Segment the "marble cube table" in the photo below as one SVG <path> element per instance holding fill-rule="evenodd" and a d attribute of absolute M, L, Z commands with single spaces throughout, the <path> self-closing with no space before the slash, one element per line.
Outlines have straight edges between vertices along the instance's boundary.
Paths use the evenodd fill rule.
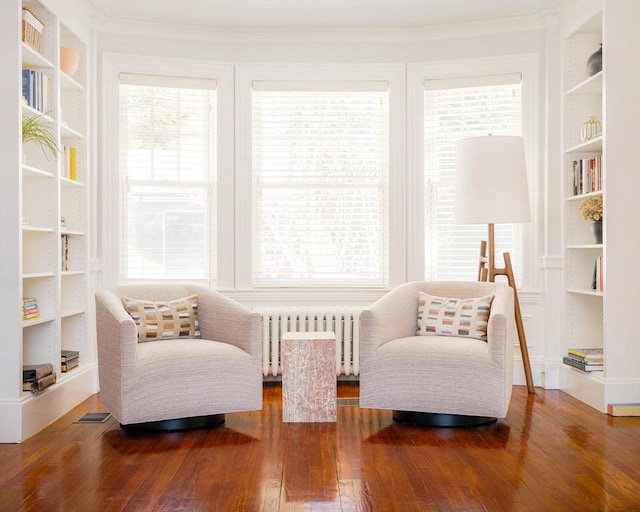
<path fill-rule="evenodd" d="M 281 344 L 282 383 L 283 403 L 283 422 L 336 422 L 337 379 L 336 374 L 336 338 L 334 332 L 297 332 L 283 334 Z"/>

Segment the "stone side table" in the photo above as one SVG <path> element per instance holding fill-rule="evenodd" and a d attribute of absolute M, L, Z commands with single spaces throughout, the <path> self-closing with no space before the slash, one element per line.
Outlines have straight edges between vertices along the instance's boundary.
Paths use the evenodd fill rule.
<path fill-rule="evenodd" d="M 283 410 L 283 422 L 336 422 L 336 388 L 337 384 L 336 369 L 336 338 L 334 332 L 298 332 L 283 334 L 281 342 Z"/>

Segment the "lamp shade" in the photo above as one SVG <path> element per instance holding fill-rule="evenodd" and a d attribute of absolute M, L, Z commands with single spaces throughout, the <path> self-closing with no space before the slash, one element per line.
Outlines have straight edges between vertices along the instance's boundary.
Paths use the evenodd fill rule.
<path fill-rule="evenodd" d="M 519 136 L 489 136 L 462 139 L 458 142 L 457 153 L 454 222 L 462 224 L 473 224 L 518 223 L 531 221 L 523 138 Z"/>

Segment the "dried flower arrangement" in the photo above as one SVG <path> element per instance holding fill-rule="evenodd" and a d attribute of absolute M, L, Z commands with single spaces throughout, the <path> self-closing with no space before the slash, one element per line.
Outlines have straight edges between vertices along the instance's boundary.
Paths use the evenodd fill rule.
<path fill-rule="evenodd" d="M 581 201 L 579 205 L 579 209 L 580 213 L 584 220 L 590 220 L 597 221 L 602 219 L 603 213 L 603 209 L 602 196 L 598 196 L 590 197 L 585 199 Z"/>

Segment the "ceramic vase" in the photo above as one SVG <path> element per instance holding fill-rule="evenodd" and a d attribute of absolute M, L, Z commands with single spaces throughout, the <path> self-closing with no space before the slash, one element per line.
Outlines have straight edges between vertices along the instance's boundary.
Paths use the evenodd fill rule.
<path fill-rule="evenodd" d="M 596 245 L 597 244 L 602 244 L 603 239 L 602 232 L 602 219 L 598 220 L 592 220 L 591 223 L 591 230 L 595 240 Z"/>
<path fill-rule="evenodd" d="M 77 72 L 79 64 L 80 59 L 80 55 L 79 51 L 73 48 L 61 47 L 60 50 L 60 67 L 62 71 L 66 74 L 71 77 Z"/>
<path fill-rule="evenodd" d="M 602 70 L 602 45 L 601 43 L 599 49 L 590 56 L 589 57 L 586 64 L 587 78 L 594 75 Z"/>

